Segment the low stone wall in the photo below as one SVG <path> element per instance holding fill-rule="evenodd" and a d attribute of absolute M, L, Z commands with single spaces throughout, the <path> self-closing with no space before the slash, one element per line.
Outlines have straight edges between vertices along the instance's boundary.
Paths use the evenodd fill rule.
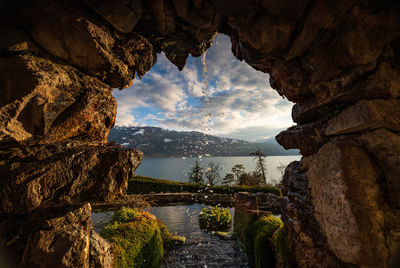
<path fill-rule="evenodd" d="M 114 210 L 123 207 L 130 207 L 131 205 L 130 200 L 139 197 L 148 202 L 153 206 L 170 205 L 182 203 L 186 204 L 199 203 L 209 205 L 216 205 L 220 204 L 222 206 L 233 206 L 235 202 L 235 197 L 230 195 L 224 194 L 208 194 L 186 193 L 156 193 L 152 194 L 129 195 L 123 200 L 117 200 L 113 202 L 109 203 L 103 202 L 97 202 L 91 203 L 92 207 L 96 210 Z"/>
<path fill-rule="evenodd" d="M 259 193 L 255 194 L 247 193 L 241 193 L 233 195 L 227 194 L 217 194 L 195 193 L 154 193 L 152 194 L 128 195 L 122 200 L 116 200 L 112 202 L 92 202 L 91 204 L 94 210 L 112 210 L 124 207 L 130 207 L 131 200 L 139 197 L 148 202 L 153 206 L 168 205 L 180 203 L 188 204 L 199 203 L 209 205 L 234 206 L 237 202 L 237 195 L 239 197 L 248 195 L 255 199 L 257 203 L 257 209 L 273 212 L 273 214 L 280 214 L 280 205 L 282 197 L 269 193 Z"/>

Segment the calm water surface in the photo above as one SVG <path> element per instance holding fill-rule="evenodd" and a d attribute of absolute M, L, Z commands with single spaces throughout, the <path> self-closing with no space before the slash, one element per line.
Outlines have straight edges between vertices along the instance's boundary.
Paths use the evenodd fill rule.
<path fill-rule="evenodd" d="M 182 246 L 176 248 L 166 253 L 164 262 L 162 267 L 230 267 L 234 268 L 239 267 L 249 267 L 247 261 L 246 257 L 241 248 L 235 240 L 225 240 L 220 238 L 216 235 L 209 232 L 201 231 L 198 224 L 198 216 L 202 208 L 210 206 L 197 204 L 191 205 L 174 206 L 158 207 L 153 207 L 150 212 L 154 214 L 157 218 L 161 219 L 171 233 L 186 237 L 186 243 Z M 92 218 L 95 230 L 99 232 L 112 217 L 113 212 L 100 212 L 98 213 L 92 213 Z M 234 212 L 234 208 L 229 208 L 233 220 Z"/>
<path fill-rule="evenodd" d="M 210 161 L 217 163 L 219 163 L 222 168 L 221 177 L 224 177 L 226 173 L 232 173 L 231 170 L 234 165 L 239 164 L 243 164 L 247 172 L 255 170 L 255 164 L 253 157 L 247 156 L 242 157 L 221 157 L 189 158 L 160 158 L 144 159 L 139 167 L 134 174 L 148 176 L 156 178 L 160 178 L 177 181 L 184 182 L 188 181 L 188 174 L 192 166 L 196 160 L 199 161 L 202 166 L 206 167 Z M 274 183 L 280 180 L 281 174 L 277 168 L 281 164 L 288 165 L 291 161 L 300 160 L 301 156 L 265 156 L 267 172 L 267 183 Z"/>

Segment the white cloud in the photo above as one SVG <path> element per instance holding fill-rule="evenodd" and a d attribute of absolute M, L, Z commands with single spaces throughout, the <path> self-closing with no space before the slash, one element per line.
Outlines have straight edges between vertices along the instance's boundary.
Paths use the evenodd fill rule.
<path fill-rule="evenodd" d="M 292 104 L 286 100 L 282 99 L 269 85 L 269 75 L 253 69 L 244 62 L 240 62 L 232 54 L 230 48 L 230 42 L 228 37 L 219 35 L 211 48 L 207 51 L 206 60 L 207 73 L 202 75 L 203 66 L 200 58 L 189 58 L 188 62 L 183 71 L 179 72 L 175 66 L 169 62 L 163 54 L 159 55 L 157 65 L 140 80 L 134 80 L 131 88 L 113 92 L 118 102 L 117 125 L 143 125 L 149 120 L 158 126 L 178 130 L 198 130 L 222 136 L 252 140 L 259 140 L 263 137 L 276 135 L 279 131 L 292 125 L 293 123 L 290 117 Z M 151 110 L 150 114 L 139 114 L 137 108 L 146 108 Z M 210 83 L 205 89 L 206 77 Z M 134 116 L 131 111 L 135 111 Z"/>

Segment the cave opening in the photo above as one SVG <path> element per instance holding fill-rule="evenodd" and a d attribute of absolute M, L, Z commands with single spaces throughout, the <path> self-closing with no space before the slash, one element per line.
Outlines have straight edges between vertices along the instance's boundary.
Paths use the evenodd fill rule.
<path fill-rule="evenodd" d="M 232 45 L 229 36 L 218 34 L 210 47 L 199 57 L 189 56 L 181 70 L 167 59 L 164 53 L 158 54 L 156 64 L 140 79 L 134 79 L 131 86 L 122 90 L 114 89 L 113 94 L 117 101 L 117 112 L 115 126 L 110 131 L 108 141 L 117 143 L 126 148 L 138 149 L 145 155 L 129 184 L 128 194 L 147 195 L 147 199 L 153 199 L 153 206 L 149 211 L 157 217 L 175 235 L 186 236 L 186 243 L 177 250 L 169 251 L 165 254 L 165 265 L 174 267 L 180 265 L 209 266 L 217 263 L 222 266 L 237 267 L 248 267 L 255 256 L 246 256 L 235 240 L 224 241 L 205 231 L 198 221 L 199 215 L 214 205 L 226 207 L 232 220 L 225 238 L 232 238 L 230 233 L 238 232 L 240 224 L 239 218 L 249 216 L 236 208 L 229 194 L 213 193 L 215 186 L 228 189 L 232 186 L 250 191 L 255 187 L 260 191 L 271 189 L 279 191 L 285 169 L 288 164 L 300 158 L 298 150 L 286 150 L 275 141 L 275 136 L 292 125 L 291 112 L 293 104 L 280 96 L 269 84 L 269 75 L 254 69 L 244 62 L 237 59 L 231 52 Z M 257 208 L 260 215 L 272 210 L 276 218 L 271 217 L 279 226 L 283 224 L 280 219 L 279 202 L 272 198 L 269 205 Z M 100 232 L 111 215 L 107 212 L 92 213 L 95 229 Z M 197 192 L 192 194 L 188 186 L 196 182 Z M 175 195 L 190 194 L 191 202 Z M 270 196 L 259 193 L 257 198 L 266 199 Z M 259 150 L 260 156 L 255 158 L 250 155 Z M 164 187 L 180 183 L 180 188 Z M 244 232 L 238 235 L 244 241 Z M 160 203 L 160 198 L 167 198 L 164 202 Z M 270 258 L 269 265 L 273 265 L 274 261 Z M 171 206 L 179 201 L 183 204 Z M 196 166 L 200 171 L 195 174 Z M 247 198 L 254 198 L 251 193 Z M 170 193 L 163 197 L 165 191 Z M 235 217 L 236 228 L 233 222 Z"/>
<path fill-rule="evenodd" d="M 141 79 L 134 79 L 131 86 L 122 90 L 114 89 L 113 95 L 117 101 L 117 113 L 115 127 L 111 130 L 108 138 L 108 142 L 116 142 L 127 148 L 136 148 L 144 153 L 144 159 L 136 172 L 138 175 L 182 181 L 188 181 L 188 174 L 193 163 L 178 164 L 177 169 L 166 169 L 167 164 L 161 163 L 161 159 L 157 160 L 159 167 L 155 166 L 155 161 L 148 158 L 195 158 L 203 164 L 206 170 L 210 161 L 221 165 L 221 171 L 218 175 L 218 184 L 222 184 L 222 178 L 229 173 L 235 164 L 243 164 L 249 173 L 255 169 L 255 163 L 249 155 L 259 149 L 266 157 L 268 167 L 265 171 L 265 183 L 276 184 L 280 182 L 284 168 L 292 161 L 300 159 L 297 150 L 286 150 L 275 141 L 275 136 L 280 132 L 294 125 L 291 116 L 292 103 L 281 97 L 269 84 L 269 75 L 254 69 L 244 62 L 239 60 L 232 54 L 230 37 L 219 33 L 213 41 L 211 47 L 199 57 L 189 56 L 182 70 L 180 70 L 168 60 L 164 53 L 158 54 L 156 64 Z M 243 157 L 224 161 L 217 157 Z"/>
<path fill-rule="evenodd" d="M 154 66 L 157 54 L 164 52 L 166 58 L 182 69 L 189 54 L 200 57 L 210 46 L 217 31 L 231 37 L 233 55 L 257 70 L 270 75 L 271 87 L 294 103 L 291 116 L 296 125 L 282 131 L 275 139 L 287 149 L 299 149 L 303 158 L 289 164 L 284 173 L 282 190 L 266 200 L 279 202 L 284 227 L 274 237 L 285 243 L 277 244 L 275 249 L 289 249 L 274 256 L 279 267 L 399 267 L 400 147 L 400 79 L 400 6 L 392 1 L 299 0 L 291 1 L 159 0 L 155 1 L 123 0 L 36 0 L 18 2 L 0 1 L 0 93 L 0 186 L 0 265 L 4 255 L 9 255 L 16 267 L 112 267 L 114 261 L 128 261 L 123 254 L 115 260 L 113 241 L 103 239 L 93 228 L 91 212 L 102 207 L 123 205 L 133 177 L 143 158 L 142 152 L 107 142 L 107 137 L 115 119 L 118 106 L 112 94 L 113 88 L 127 88 L 135 75 L 143 76 Z M 152 215 L 121 210 L 120 218 L 114 220 L 132 227 L 134 218 L 147 224 L 149 242 L 160 250 L 162 236 L 182 242 L 153 221 Z M 246 195 L 239 195 L 237 200 L 257 211 L 256 202 Z M 277 223 L 265 215 L 265 219 L 257 223 L 258 227 Z M 187 123 L 203 124 L 196 114 Z M 206 117 L 204 127 L 220 122 Z M 249 99 L 261 91 L 253 91 L 241 99 Z M 158 265 L 162 255 L 160 251 L 153 259 Z M 125 236 L 135 238 L 137 227 Z M 258 251 L 255 255 L 268 256 L 270 252 Z M 148 119 L 160 121 L 153 113 Z M 146 112 L 147 107 L 139 107 L 139 112 Z M 191 105 L 196 109 L 202 102 Z M 184 116 L 191 111 L 182 109 Z"/>

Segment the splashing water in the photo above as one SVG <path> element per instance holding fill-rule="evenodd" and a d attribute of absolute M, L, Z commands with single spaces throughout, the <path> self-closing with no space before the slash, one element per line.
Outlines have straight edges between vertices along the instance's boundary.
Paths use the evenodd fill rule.
<path fill-rule="evenodd" d="M 207 102 L 209 103 L 209 99 L 208 84 L 209 83 L 208 76 L 207 71 L 208 73 L 206 59 L 207 52 L 206 50 L 202 56 L 201 62 L 202 64 L 202 70 L 201 75 L 203 78 L 203 85 L 204 83 L 202 94 L 203 92 L 204 97 L 205 97 Z"/>
<path fill-rule="evenodd" d="M 202 66 L 202 70 L 201 75 L 203 78 L 203 82 L 202 93 L 203 97 L 202 102 L 206 104 L 206 105 L 210 105 L 210 93 L 208 89 L 209 82 L 207 64 L 206 60 L 207 52 L 208 51 L 205 51 L 202 56 L 201 60 Z M 202 123 L 201 121 L 202 130 L 206 131 L 210 131 L 212 128 L 212 116 L 211 112 L 205 111 L 202 116 Z"/>

